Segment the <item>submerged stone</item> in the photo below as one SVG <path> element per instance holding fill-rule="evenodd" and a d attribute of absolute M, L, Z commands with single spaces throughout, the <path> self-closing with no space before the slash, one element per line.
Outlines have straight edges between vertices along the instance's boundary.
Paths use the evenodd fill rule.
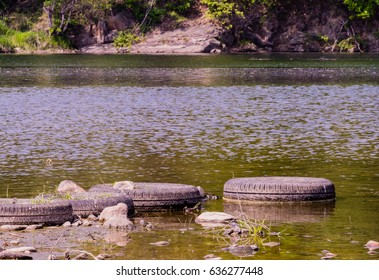
<path fill-rule="evenodd" d="M 171 243 L 167 241 L 157 241 L 159 242 L 150 243 L 148 244 L 155 246 L 167 246 Z"/>
<path fill-rule="evenodd" d="M 369 241 L 365 244 L 365 248 L 370 249 L 368 250 L 373 251 L 379 248 L 379 242 L 371 240 Z"/>
<path fill-rule="evenodd" d="M 201 214 L 195 219 L 196 224 L 197 223 L 206 226 L 222 226 L 234 220 L 234 216 L 227 214 L 223 212 L 205 212 Z"/>

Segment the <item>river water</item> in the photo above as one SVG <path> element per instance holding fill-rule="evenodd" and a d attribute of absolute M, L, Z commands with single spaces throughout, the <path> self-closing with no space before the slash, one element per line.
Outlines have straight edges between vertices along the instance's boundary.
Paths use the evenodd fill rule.
<path fill-rule="evenodd" d="M 206 192 L 221 196 L 224 182 L 233 177 L 264 176 L 304 176 L 328 178 L 335 183 L 337 197 L 335 202 L 293 205 L 236 206 L 219 200 L 204 203 L 204 210 L 229 212 L 235 214 L 242 210 L 253 218 L 266 221 L 281 236 L 271 238 L 282 243 L 276 248 L 265 248 L 246 258 L 263 259 L 320 259 L 322 250 L 328 250 L 337 255 L 336 259 L 379 259 L 379 254 L 369 254 L 364 245 L 368 240 L 379 240 L 379 55 L 278 54 L 274 55 L 173 56 L 119 55 L 0 55 L 0 197 L 29 197 L 53 191 L 62 179 L 72 179 L 85 188 L 103 182 L 110 183 L 121 180 L 184 183 L 203 187 Z M 202 228 L 193 222 L 193 216 L 180 213 L 145 216 L 162 227 L 159 231 L 131 234 L 132 241 L 125 247 L 114 247 L 120 259 L 200 259 L 211 253 L 226 259 L 241 258 L 221 249 L 228 245 L 229 241 L 202 234 Z M 148 243 L 160 240 L 170 240 L 172 246 L 152 248 Z M 194 227 L 192 231 L 178 230 L 184 227 Z"/>

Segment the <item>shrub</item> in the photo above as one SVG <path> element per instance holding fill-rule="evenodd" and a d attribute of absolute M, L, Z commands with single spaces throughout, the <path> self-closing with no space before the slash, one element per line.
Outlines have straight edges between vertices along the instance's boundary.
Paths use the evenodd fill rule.
<path fill-rule="evenodd" d="M 121 31 L 118 36 L 114 41 L 113 45 L 117 48 L 124 48 L 128 50 L 126 51 L 130 51 L 131 47 L 135 44 L 141 41 L 141 38 L 137 35 L 131 30 L 124 30 L 126 31 Z"/>

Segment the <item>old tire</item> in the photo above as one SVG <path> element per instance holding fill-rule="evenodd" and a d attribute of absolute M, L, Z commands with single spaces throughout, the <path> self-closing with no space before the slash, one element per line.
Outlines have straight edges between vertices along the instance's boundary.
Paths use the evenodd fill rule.
<path fill-rule="evenodd" d="M 128 216 L 134 215 L 135 211 L 133 200 L 128 196 L 124 194 L 118 193 L 109 193 L 106 192 L 102 193 L 90 193 L 73 195 L 71 199 L 67 200 L 72 206 L 74 214 L 81 217 L 85 218 L 92 214 L 97 216 L 107 207 L 114 206 L 120 203 L 125 203 L 128 207 Z M 64 201 L 61 199 L 56 199 L 53 201 Z"/>
<path fill-rule="evenodd" d="M 28 200 L 24 199 L 20 200 L 6 199 L 0 199 L 0 225 L 29 225 L 33 224 L 54 225 L 60 225 L 67 221 L 73 221 L 73 210 L 72 205 L 68 202 L 54 202 L 42 204 L 37 204 L 33 203 L 33 200 Z"/>
<path fill-rule="evenodd" d="M 335 187 L 331 181 L 323 178 L 301 177 L 249 177 L 247 178 L 235 178 L 227 181 L 224 186 L 224 199 L 228 200 L 259 201 L 304 201 L 327 200 L 335 200 Z"/>
<path fill-rule="evenodd" d="M 144 212 L 147 211 L 158 211 L 181 210 L 185 207 L 192 207 L 203 200 L 203 197 L 197 187 L 191 185 L 170 183 L 148 183 L 134 182 L 134 189 L 125 189 L 121 192 L 132 198 L 136 211 Z M 109 190 L 106 185 L 98 185 L 89 189 L 89 192 L 100 192 Z M 122 191 L 116 190 L 117 193 Z M 112 187 L 112 191 L 116 191 Z"/>

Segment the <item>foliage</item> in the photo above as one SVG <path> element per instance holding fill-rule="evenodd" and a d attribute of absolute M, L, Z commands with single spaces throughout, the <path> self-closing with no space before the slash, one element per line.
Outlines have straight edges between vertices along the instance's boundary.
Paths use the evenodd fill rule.
<path fill-rule="evenodd" d="M 118 36 L 114 41 L 113 45 L 117 48 L 124 48 L 128 51 L 131 49 L 132 45 L 137 43 L 140 42 L 141 38 L 134 33 L 133 30 L 124 30 L 126 31 L 121 31 Z"/>
<path fill-rule="evenodd" d="M 233 27 L 233 23 L 237 20 L 241 21 L 245 19 L 246 11 L 250 9 L 255 3 L 255 0 L 218 0 L 201 0 L 201 2 L 208 7 L 209 13 L 212 17 L 219 20 L 227 29 L 231 29 Z"/>
<path fill-rule="evenodd" d="M 356 16 L 357 18 L 366 19 L 370 18 L 376 15 L 378 15 L 377 13 L 379 9 L 379 0 L 343 0 L 343 2 L 353 14 L 354 15 L 352 17 Z"/>
<path fill-rule="evenodd" d="M 338 43 L 338 47 L 340 48 L 340 51 L 345 52 L 352 52 L 354 50 L 355 44 L 354 38 L 350 37 L 349 38 L 342 40 Z"/>
<path fill-rule="evenodd" d="M 270 227 L 265 224 L 265 221 L 257 221 L 259 220 L 249 218 L 246 214 L 242 213 L 239 218 L 222 227 L 211 228 L 207 229 L 203 232 L 204 235 L 219 239 L 221 239 L 227 243 L 238 244 L 242 245 L 253 244 L 261 246 L 266 239 L 270 238 L 271 232 Z"/>

